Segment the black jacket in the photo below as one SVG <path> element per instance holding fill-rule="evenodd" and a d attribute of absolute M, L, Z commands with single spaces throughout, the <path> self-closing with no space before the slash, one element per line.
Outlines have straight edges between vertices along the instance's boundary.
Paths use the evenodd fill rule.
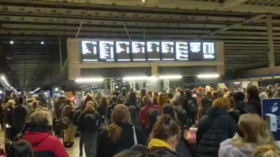
<path fill-rule="evenodd" d="M 15 107 L 13 107 L 9 106 L 11 107 L 6 107 L 4 110 L 4 124 L 9 124 L 7 125 L 13 126 L 13 121 L 12 112 L 14 108 Z"/>
<path fill-rule="evenodd" d="M 106 118 L 108 122 L 111 122 L 111 116 L 114 109 L 117 104 L 113 104 L 109 106 L 106 111 Z"/>
<path fill-rule="evenodd" d="M 16 106 L 12 112 L 13 122 L 14 127 L 17 128 L 23 128 L 25 124 L 27 116 L 29 111 L 28 112 L 28 107 L 24 106 L 26 105 L 21 104 L 21 105 Z"/>
<path fill-rule="evenodd" d="M 112 157 L 116 154 L 123 151 L 131 148 L 134 144 L 134 136 L 133 131 L 132 124 L 126 123 L 128 124 L 117 124 L 118 126 L 122 128 L 121 137 L 120 141 L 114 144 L 108 136 L 108 132 L 106 129 L 101 131 L 98 138 L 97 151 L 97 156 L 100 157 Z M 137 127 L 135 127 L 136 137 L 137 135 L 138 144 L 146 145 L 147 143 L 146 137 L 143 132 L 141 128 Z"/>
<path fill-rule="evenodd" d="M 84 120 L 87 113 L 88 114 L 92 114 L 92 113 L 96 115 L 97 120 L 100 122 L 100 116 L 98 112 L 94 111 L 83 111 L 80 115 L 78 119 L 78 126 L 80 131 L 82 132 L 91 133 L 96 133 L 94 132 L 98 130 L 99 129 L 95 130 L 91 130 L 90 127 L 86 127 L 93 124 L 86 124 Z"/>
<path fill-rule="evenodd" d="M 160 157 L 177 157 L 178 156 L 177 152 L 174 151 L 164 147 L 157 147 L 159 148 L 154 148 L 151 150 L 155 153 L 160 155 Z"/>
<path fill-rule="evenodd" d="M 249 100 L 247 107 L 247 111 L 248 113 L 257 114 L 261 116 L 262 116 L 261 113 L 261 105 L 260 101 L 255 100 L 251 100 L 250 102 Z"/>
<path fill-rule="evenodd" d="M 197 152 L 197 157 L 216 157 L 218 156 L 218 152 L 220 145 L 221 142 L 229 138 L 232 138 L 236 132 L 236 123 L 228 114 L 226 109 L 216 108 L 212 108 L 208 111 L 207 115 L 203 116 L 199 122 L 197 133 L 197 145 L 198 143 Z"/>

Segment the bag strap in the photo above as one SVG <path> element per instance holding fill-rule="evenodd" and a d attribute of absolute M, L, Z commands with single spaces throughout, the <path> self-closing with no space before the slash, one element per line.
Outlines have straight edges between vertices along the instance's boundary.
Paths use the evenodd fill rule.
<path fill-rule="evenodd" d="M 134 145 L 137 145 L 138 143 L 137 137 L 136 134 L 135 127 L 134 126 L 132 127 L 133 131 L 133 135 L 134 141 Z"/>

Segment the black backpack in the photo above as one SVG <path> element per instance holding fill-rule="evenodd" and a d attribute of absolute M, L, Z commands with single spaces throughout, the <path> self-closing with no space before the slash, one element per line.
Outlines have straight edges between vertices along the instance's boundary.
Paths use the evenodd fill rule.
<path fill-rule="evenodd" d="M 180 122 L 180 124 L 181 122 L 183 126 L 184 124 L 184 126 L 188 124 L 188 118 L 187 113 L 184 109 L 179 107 L 175 107 L 175 110 L 177 114 L 177 117 Z"/>
<path fill-rule="evenodd" d="M 197 108 L 198 108 L 194 100 L 193 99 L 189 99 L 191 100 L 188 100 L 187 105 L 188 111 L 194 113 L 192 112 L 197 112 Z"/>
<path fill-rule="evenodd" d="M 73 116 L 73 120 L 72 121 L 75 126 L 78 126 L 79 125 L 78 122 L 79 117 L 82 112 L 83 111 L 79 108 L 77 108 L 74 113 Z"/>
<path fill-rule="evenodd" d="M 89 113 L 87 114 L 86 114 L 84 118 L 84 121 L 85 127 L 86 125 L 88 129 L 93 131 L 97 131 L 99 127 L 99 125 L 98 116 L 94 113 Z"/>

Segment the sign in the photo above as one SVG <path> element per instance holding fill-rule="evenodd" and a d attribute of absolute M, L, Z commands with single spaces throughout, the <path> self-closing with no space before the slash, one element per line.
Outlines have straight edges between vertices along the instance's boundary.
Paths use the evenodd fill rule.
<path fill-rule="evenodd" d="M 100 46 L 99 44 L 100 50 L 100 60 L 105 61 L 114 61 L 114 41 L 100 41 Z"/>
<path fill-rule="evenodd" d="M 130 42 L 128 41 L 116 41 L 116 49 L 117 57 L 117 61 L 130 61 Z"/>
<path fill-rule="evenodd" d="M 188 57 L 188 51 L 189 53 L 188 46 L 188 42 L 176 42 L 176 59 L 179 60 L 189 60 Z"/>
<path fill-rule="evenodd" d="M 97 53 L 98 46 L 98 42 L 96 41 L 83 41 L 81 42 L 82 56 L 82 60 L 85 61 L 97 61 L 98 59 L 98 51 Z"/>
<path fill-rule="evenodd" d="M 132 60 L 135 61 L 146 61 L 145 48 L 146 47 L 145 42 L 132 42 Z"/>
<path fill-rule="evenodd" d="M 170 60 L 174 60 L 175 52 L 175 43 L 173 42 L 168 42 L 166 41 L 161 43 L 162 60 L 168 61 Z"/>
<path fill-rule="evenodd" d="M 147 57 L 149 61 L 159 61 L 160 59 L 160 42 L 153 42 L 149 41 L 151 42 L 147 42 Z"/>
<path fill-rule="evenodd" d="M 214 43 L 210 42 L 204 42 L 203 45 L 203 58 L 206 59 L 214 59 L 215 58 L 214 54 L 215 50 L 214 47 Z"/>
<path fill-rule="evenodd" d="M 280 140 L 280 99 L 263 99 L 261 104 L 262 112 L 262 116 L 268 123 L 269 128 L 273 135 L 276 140 Z"/>

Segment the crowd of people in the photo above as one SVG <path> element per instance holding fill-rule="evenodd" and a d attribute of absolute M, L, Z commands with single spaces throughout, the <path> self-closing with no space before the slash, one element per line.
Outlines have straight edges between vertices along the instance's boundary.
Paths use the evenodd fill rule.
<path fill-rule="evenodd" d="M 7 155 L 11 157 L 63 157 L 74 156 L 67 153 L 66 149 L 73 147 L 75 143 L 75 137 L 79 136 L 79 145 L 80 157 L 195 157 L 280 157 L 280 151 L 265 121 L 261 116 L 261 97 L 264 93 L 255 86 L 249 86 L 245 92 L 230 92 L 227 88 L 217 91 L 200 87 L 194 90 L 178 88 L 174 91 L 163 92 L 157 93 L 143 89 L 138 93 L 131 89 L 128 93 L 124 88 L 121 93 L 115 92 L 105 97 L 99 94 L 95 97 L 89 94 L 85 96 L 80 104 L 76 104 L 61 91 L 58 99 L 54 104 L 54 111 L 52 117 L 42 101 L 34 99 L 28 108 L 22 97 L 16 100 L 12 99 L 3 104 L 3 124 L 6 134 L 6 138 L 12 140 L 7 144 Z M 61 143 L 59 136 L 63 139 Z"/>

